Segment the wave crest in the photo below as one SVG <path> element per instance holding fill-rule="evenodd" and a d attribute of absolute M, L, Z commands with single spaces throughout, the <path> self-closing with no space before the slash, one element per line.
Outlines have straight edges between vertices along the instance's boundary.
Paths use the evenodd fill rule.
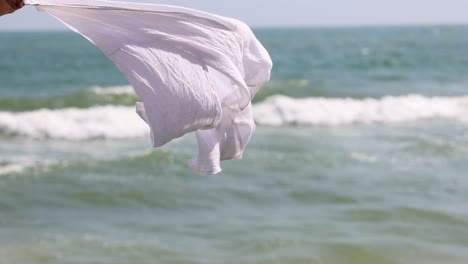
<path fill-rule="evenodd" d="M 258 125 L 271 126 L 334 126 L 354 124 L 392 123 L 407 122 L 433 118 L 449 118 L 457 120 L 468 121 L 468 96 L 456 97 L 426 97 L 418 95 L 412 95 L 397 97 L 386 97 L 379 99 L 347 99 L 315 98 L 295 99 L 284 96 L 277 95 L 268 98 L 264 101 L 254 105 L 255 120 Z M 143 137 L 149 135 L 149 129 L 146 123 L 139 118 L 133 107 L 109 105 L 86 108 L 43 109 L 26 112 L 16 112 L 0 111 L 0 134 L 7 136 L 18 136 L 36 139 L 90 140 L 97 139 L 119 139 Z"/>
<path fill-rule="evenodd" d="M 468 116 L 468 96 L 456 97 L 426 97 L 419 95 L 412 95 L 396 97 L 389 96 L 378 99 L 348 99 L 315 98 L 295 99 L 284 96 L 278 95 L 268 98 L 264 101 L 254 106 L 255 119 L 258 125 L 277 126 L 297 125 L 312 126 L 333 126 L 353 124 L 396 123 L 414 121 L 433 118 L 450 118 L 460 120 L 466 120 Z"/>
<path fill-rule="evenodd" d="M 129 85 L 125 85 L 123 86 L 101 87 L 99 86 L 91 87 L 89 90 L 95 94 L 100 95 L 135 95 L 134 89 Z"/>
<path fill-rule="evenodd" d="M 44 139 L 48 138 L 55 139 L 76 140 L 99 139 L 116 139 L 140 137 L 149 134 L 149 128 L 137 115 L 133 107 L 117 106 L 101 106 L 84 109 L 71 108 L 51 110 L 45 109 L 19 113 L 11 112 L 0 112 L 0 133 L 11 136 L 22 136 L 37 139 Z"/>

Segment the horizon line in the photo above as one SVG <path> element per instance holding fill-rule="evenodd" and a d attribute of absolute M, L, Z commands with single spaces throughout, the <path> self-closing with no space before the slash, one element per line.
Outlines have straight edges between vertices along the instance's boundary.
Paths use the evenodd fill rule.
<path fill-rule="evenodd" d="M 440 27 L 449 26 L 468 26 L 468 22 L 424 22 L 420 23 L 377 23 L 373 24 L 369 23 L 357 24 L 318 24 L 306 25 L 308 24 L 300 25 L 248 25 L 253 29 L 318 29 L 322 28 L 327 29 L 354 28 L 381 28 L 386 27 L 390 28 L 401 27 L 427 27 L 442 26 Z M 71 31 L 65 26 L 63 27 L 39 28 L 28 28 L 6 29 L 1 29 L 0 27 L 0 32 L 62 32 Z"/>

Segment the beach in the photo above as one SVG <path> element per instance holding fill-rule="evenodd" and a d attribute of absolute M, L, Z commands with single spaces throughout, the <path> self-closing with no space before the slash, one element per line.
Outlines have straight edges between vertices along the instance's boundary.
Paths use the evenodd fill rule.
<path fill-rule="evenodd" d="M 152 149 L 147 125 L 136 115 L 134 105 L 138 98 L 122 74 L 98 49 L 79 36 L 69 32 L 0 32 L 0 212 L 0 264 L 19 263 L 220 263 L 253 264 L 269 263 L 382 264 L 463 264 L 468 260 L 468 59 L 468 26 L 396 26 L 390 27 L 258 28 L 254 32 L 270 53 L 274 63 L 272 78 L 256 96 L 253 105 L 257 130 L 241 161 L 223 161 L 223 172 L 216 176 L 206 177 L 195 175 L 186 163 L 196 154 L 196 141 L 193 135 L 178 139 L 161 148 Z"/>

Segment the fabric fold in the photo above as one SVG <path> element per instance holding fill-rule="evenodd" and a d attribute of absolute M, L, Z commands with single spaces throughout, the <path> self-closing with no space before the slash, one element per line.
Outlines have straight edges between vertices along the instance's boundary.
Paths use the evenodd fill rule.
<path fill-rule="evenodd" d="M 192 169 L 202 175 L 221 172 L 220 161 L 240 158 L 255 129 L 251 107 L 251 100 L 263 84 L 269 80 L 272 66 L 271 60 L 267 52 L 246 24 L 237 20 L 187 8 L 164 5 L 131 3 L 100 0 L 24 0 L 26 4 L 33 5 L 55 17 L 71 29 L 80 34 L 102 50 L 116 65 L 129 81 L 142 101 L 136 107 L 137 112 L 150 126 L 153 146 L 158 147 L 186 134 L 196 131 L 199 149 L 197 157 L 190 162 Z"/>

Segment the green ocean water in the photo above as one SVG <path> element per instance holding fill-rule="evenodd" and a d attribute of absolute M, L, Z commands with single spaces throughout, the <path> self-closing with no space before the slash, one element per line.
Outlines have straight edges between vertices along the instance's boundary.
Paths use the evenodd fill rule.
<path fill-rule="evenodd" d="M 212 177 L 197 176 L 190 171 L 187 161 L 196 154 L 196 142 L 192 136 L 181 138 L 160 149 L 151 149 L 148 131 L 132 110 L 137 98 L 122 75 L 96 48 L 75 34 L 63 32 L 0 32 L 0 263 L 229 263 L 254 264 L 273 263 L 362 264 L 467 263 L 468 256 L 468 26 L 428 26 L 415 27 L 257 29 L 255 33 L 269 51 L 275 64 L 272 79 L 254 99 L 258 129 L 241 161 L 224 162 L 222 174 Z M 289 103 L 278 103 L 286 97 Z"/>

